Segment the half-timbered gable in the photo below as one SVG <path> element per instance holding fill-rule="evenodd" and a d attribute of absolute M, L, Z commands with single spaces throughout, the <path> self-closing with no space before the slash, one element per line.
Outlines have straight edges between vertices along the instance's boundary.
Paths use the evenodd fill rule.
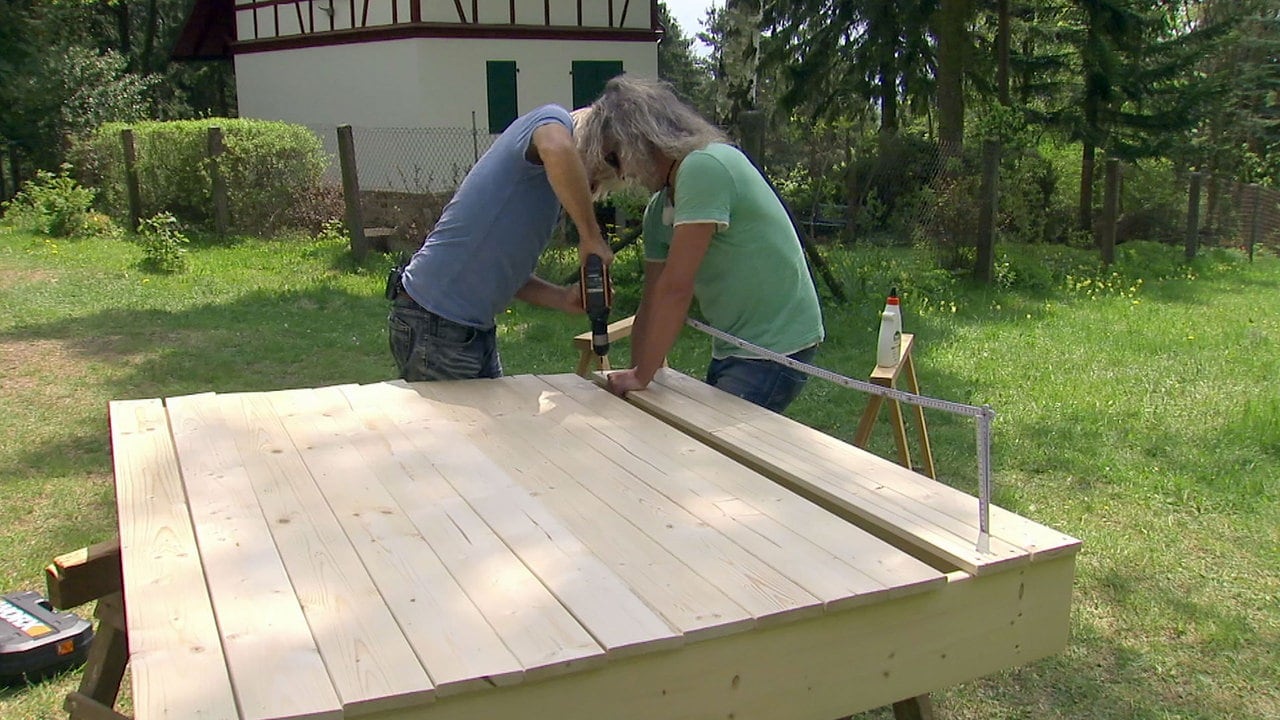
<path fill-rule="evenodd" d="M 483 132 L 498 132 L 520 114 L 549 101 L 573 108 L 590 102 L 608 78 L 623 71 L 656 76 L 659 33 L 655 0 L 198 0 L 174 50 L 175 59 L 234 59 L 240 116 L 282 120 L 316 126 L 347 124 L 374 127 L 477 127 Z"/>

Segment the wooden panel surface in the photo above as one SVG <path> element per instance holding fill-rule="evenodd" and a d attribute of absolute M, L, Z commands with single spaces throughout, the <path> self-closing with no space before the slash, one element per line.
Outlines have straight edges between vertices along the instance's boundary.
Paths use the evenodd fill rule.
<path fill-rule="evenodd" d="M 240 425 L 224 417 L 221 397 L 191 396 L 166 401 L 180 462 L 200 554 L 242 716 L 246 720 L 273 718 L 342 718 L 342 707 L 315 643 L 253 487 L 251 468 L 256 466 L 257 452 L 242 456 Z"/>
<path fill-rule="evenodd" d="M 672 684 L 650 659 L 695 656 L 723 662 L 722 647 L 749 654 L 750 637 L 833 618 L 834 627 L 863 627 L 898 603 L 949 591 L 959 581 L 778 484 L 767 471 L 781 467 L 815 485 L 840 485 L 844 473 L 880 477 L 893 489 L 861 490 L 910 536 L 953 545 L 965 542 L 955 499 L 934 487 L 879 473 L 896 465 L 844 468 L 843 447 L 735 406 L 704 402 L 693 387 L 659 386 L 668 411 L 704 428 L 713 442 L 749 445 L 760 456 L 745 464 L 609 394 L 583 378 L 568 374 L 440 383 L 390 383 L 169 398 L 166 412 L 158 400 L 112 404 L 127 607 L 141 639 L 134 652 L 137 697 L 156 709 L 150 717 L 201 717 L 220 708 L 247 719 L 438 716 L 485 717 L 488 710 L 519 711 L 505 697 L 544 698 L 544 688 L 611 688 L 615 672 L 638 667 L 649 691 L 672 699 L 634 706 L 673 716 L 696 716 L 667 702 L 721 707 L 699 680 Z M 1010 521 L 1007 526 L 1029 534 L 997 546 L 1014 559 L 974 567 L 988 572 L 1044 554 L 1050 535 Z M 743 666 L 732 662 L 708 671 L 804 678 L 808 664 L 765 655 Z M 149 584 L 180 589 L 181 609 L 147 603 Z M 608 692 L 582 699 L 588 714 L 615 702 Z M 180 657 L 202 641 L 214 645 L 195 662 Z M 801 463 L 791 458 L 789 442 L 813 450 Z"/>
<path fill-rule="evenodd" d="M 210 600 L 203 581 L 199 555 L 194 551 L 195 542 L 167 416 L 160 400 L 111 401 L 109 411 L 119 524 L 127 630 L 129 636 L 135 712 L 137 719 L 197 717 L 218 720 L 238 718 L 237 711 Z"/>
<path fill-rule="evenodd" d="M 647 391 L 630 394 L 628 400 L 746 464 L 757 469 L 903 546 L 972 573 L 992 572 L 1008 565 L 1075 553 L 1080 541 L 993 505 L 991 509 L 991 540 L 987 551 L 978 550 L 978 499 L 782 416 L 770 412 L 676 372 L 664 368 Z"/>

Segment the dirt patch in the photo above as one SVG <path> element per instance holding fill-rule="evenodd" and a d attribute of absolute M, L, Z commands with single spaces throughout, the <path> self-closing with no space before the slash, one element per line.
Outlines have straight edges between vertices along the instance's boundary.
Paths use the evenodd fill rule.
<path fill-rule="evenodd" d="M 11 268 L 0 268 L 0 289 L 9 289 L 48 280 L 56 276 L 52 272 L 40 270 L 19 270 Z"/>
<path fill-rule="evenodd" d="M 81 366 L 72 353 L 68 352 L 64 342 L 53 340 L 32 340 L 14 341 L 0 341 L 0 397 L 23 391 L 32 390 L 47 382 L 47 378 L 77 376 L 83 371 Z"/>

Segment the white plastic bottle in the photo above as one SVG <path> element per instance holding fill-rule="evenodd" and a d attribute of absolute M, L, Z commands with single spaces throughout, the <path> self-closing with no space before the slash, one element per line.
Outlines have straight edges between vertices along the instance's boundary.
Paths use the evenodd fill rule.
<path fill-rule="evenodd" d="M 899 300 L 896 293 L 896 288 L 892 288 L 886 303 L 885 308 L 881 315 L 881 321 L 877 349 L 877 366 L 892 367 L 898 364 L 900 356 L 900 351 L 902 327 Z"/>

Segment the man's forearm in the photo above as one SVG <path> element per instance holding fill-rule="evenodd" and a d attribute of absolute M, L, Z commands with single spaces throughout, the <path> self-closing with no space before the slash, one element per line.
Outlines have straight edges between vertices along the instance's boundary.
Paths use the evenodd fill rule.
<path fill-rule="evenodd" d="M 516 296 L 520 300 L 534 305 L 556 309 L 568 312 L 574 312 L 581 311 L 581 303 L 573 289 L 573 286 L 562 286 L 551 283 L 535 275 L 531 275 L 524 285 L 517 291 Z"/>
<path fill-rule="evenodd" d="M 678 337 L 692 301 L 692 292 L 683 292 L 675 288 L 666 287 L 660 283 L 641 324 L 639 341 L 633 348 L 633 363 L 637 377 L 642 383 L 647 384 L 661 367 L 667 355 Z"/>

